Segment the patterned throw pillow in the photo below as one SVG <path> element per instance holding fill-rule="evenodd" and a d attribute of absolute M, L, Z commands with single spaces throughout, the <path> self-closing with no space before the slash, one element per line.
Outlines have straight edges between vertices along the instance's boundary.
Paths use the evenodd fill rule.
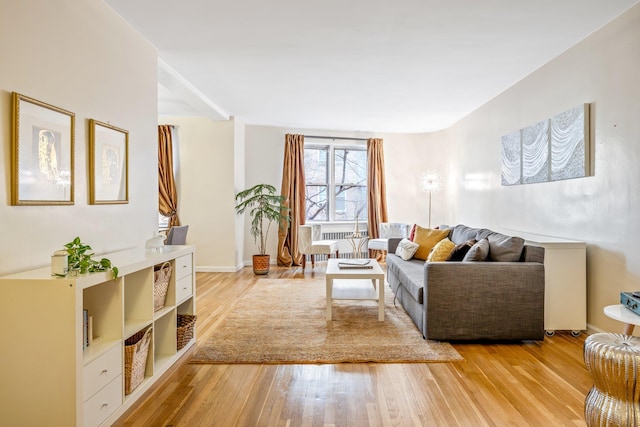
<path fill-rule="evenodd" d="M 440 241 L 449 236 L 449 230 L 441 230 L 419 227 L 421 226 L 416 226 L 415 235 L 413 241 L 420 246 L 414 255 L 416 259 L 426 260 L 433 247 Z"/>
<path fill-rule="evenodd" d="M 411 241 L 405 238 L 400 241 L 397 246 L 395 253 L 396 255 L 401 257 L 404 261 L 409 260 L 413 257 L 419 246 L 418 244 Z"/>
<path fill-rule="evenodd" d="M 477 242 L 474 238 L 458 245 L 456 245 L 452 252 L 451 252 L 447 261 L 455 261 L 457 262 L 462 261 L 465 256 L 471 248 Z"/>
<path fill-rule="evenodd" d="M 447 238 L 445 238 L 437 243 L 432 250 L 428 256 L 426 262 L 442 262 L 447 260 L 452 252 L 456 245 Z"/>

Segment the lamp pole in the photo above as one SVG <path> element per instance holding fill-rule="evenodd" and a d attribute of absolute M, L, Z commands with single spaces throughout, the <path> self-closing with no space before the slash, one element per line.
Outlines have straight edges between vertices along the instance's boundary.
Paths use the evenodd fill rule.
<path fill-rule="evenodd" d="M 428 192 L 428 227 L 431 228 L 432 204 L 432 193 L 438 191 L 440 186 L 440 179 L 438 173 L 428 173 L 423 175 L 421 179 L 420 186 L 422 190 Z"/>
<path fill-rule="evenodd" d="M 431 211 L 432 195 L 432 191 L 433 190 L 429 189 L 429 195 L 428 202 L 429 200 L 428 207 L 428 227 L 431 228 Z"/>

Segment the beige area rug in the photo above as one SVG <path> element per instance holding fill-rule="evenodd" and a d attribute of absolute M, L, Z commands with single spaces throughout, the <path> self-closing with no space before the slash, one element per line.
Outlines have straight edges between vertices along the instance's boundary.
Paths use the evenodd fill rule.
<path fill-rule="evenodd" d="M 240 299 L 227 318 L 206 341 L 198 342 L 191 363 L 223 363 L 288 364 L 360 362 L 394 363 L 409 362 L 442 362 L 463 361 L 462 357 L 449 343 L 424 340 L 420 332 L 400 305 L 394 306 L 392 290 L 386 285 L 385 292 L 385 322 L 378 321 L 377 302 L 372 300 L 334 300 L 332 307 L 332 321 L 326 321 L 325 280 L 291 279 L 260 279 L 252 289 Z"/>

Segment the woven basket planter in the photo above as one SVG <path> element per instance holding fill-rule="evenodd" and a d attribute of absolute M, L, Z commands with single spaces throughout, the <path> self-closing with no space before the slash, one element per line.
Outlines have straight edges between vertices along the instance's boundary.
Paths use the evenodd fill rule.
<path fill-rule="evenodd" d="M 178 314 L 177 319 L 177 350 L 182 349 L 194 336 L 195 325 L 197 317 L 196 315 Z"/>
<path fill-rule="evenodd" d="M 145 375 L 147 359 L 150 345 L 152 328 L 148 328 L 133 335 L 125 341 L 125 394 L 130 394 L 143 380 Z"/>
<path fill-rule="evenodd" d="M 165 304 L 167 293 L 172 271 L 172 265 L 168 262 L 164 262 L 160 267 L 156 266 L 154 272 L 154 311 L 157 311 L 163 308 Z"/>
<path fill-rule="evenodd" d="M 253 255 L 253 270 L 254 274 L 259 275 L 265 275 L 269 273 L 270 267 L 270 255 Z"/>

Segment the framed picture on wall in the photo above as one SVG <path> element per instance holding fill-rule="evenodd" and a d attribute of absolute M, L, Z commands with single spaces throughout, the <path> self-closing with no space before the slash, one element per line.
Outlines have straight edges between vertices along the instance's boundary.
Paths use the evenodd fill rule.
<path fill-rule="evenodd" d="M 90 204 L 119 204 L 128 203 L 128 131 L 119 128 L 90 118 L 89 122 L 90 138 L 89 150 Z"/>
<path fill-rule="evenodd" d="M 11 205 L 74 205 L 74 134 L 75 114 L 60 108 L 17 93 L 12 92 L 12 152 Z"/>

